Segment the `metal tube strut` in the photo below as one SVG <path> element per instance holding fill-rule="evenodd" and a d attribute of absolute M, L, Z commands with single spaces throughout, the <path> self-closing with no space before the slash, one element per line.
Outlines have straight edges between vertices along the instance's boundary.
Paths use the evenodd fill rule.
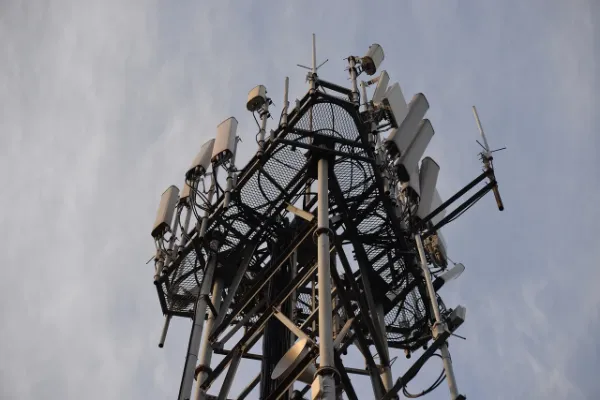
<path fill-rule="evenodd" d="M 441 333 L 447 331 L 447 328 L 441 316 L 435 290 L 432 281 L 430 272 L 428 267 L 424 248 L 420 234 L 416 234 L 415 239 L 419 254 L 421 266 L 426 282 L 427 289 L 435 318 L 435 322 L 432 329 L 434 339 L 437 339 Z M 445 340 L 440 347 L 442 354 L 444 368 L 451 396 L 451 400 L 456 400 L 459 395 L 448 348 Z"/>
<path fill-rule="evenodd" d="M 227 296 L 223 302 L 222 306 L 225 312 L 219 313 L 212 328 L 211 327 L 210 333 L 212 334 L 217 327 L 219 327 L 225 318 L 226 313 L 233 301 L 234 297 L 241 282 L 251 261 L 255 251 L 258 246 L 258 242 L 251 242 L 245 245 L 242 255 L 239 268 L 237 270 L 232 282 L 229 286 Z"/>
<path fill-rule="evenodd" d="M 197 373 L 196 380 L 196 387 L 195 400 L 206 400 L 206 392 L 202 388 L 202 384 L 208 375 L 213 352 L 212 346 L 209 340 L 209 336 L 213 328 L 217 315 L 213 312 L 211 312 L 206 322 L 202 344 L 200 350 L 199 364 L 196 369 Z M 222 278 L 216 278 L 213 286 L 212 299 L 215 309 L 219 310 L 219 314 L 227 313 L 227 310 L 221 307 L 221 300 L 223 287 L 224 283 Z"/>
<path fill-rule="evenodd" d="M 258 374 L 249 385 L 245 388 L 244 389 L 237 398 L 237 400 L 244 400 L 250 393 L 258 384 L 260 381 L 260 374 Z"/>
<path fill-rule="evenodd" d="M 217 260 L 216 255 L 212 255 L 209 261 L 204 274 L 202 285 L 198 298 L 194 315 L 193 322 L 183 374 L 178 397 L 179 400 L 189 400 L 191 397 L 194 375 L 202 333 L 204 325 L 207 306 L 207 295 L 210 289 Z"/>
<path fill-rule="evenodd" d="M 335 400 L 336 396 L 334 376 L 335 368 L 334 352 L 332 330 L 332 307 L 331 284 L 330 257 L 329 232 L 329 192 L 328 188 L 329 178 L 328 160 L 322 157 L 318 162 L 318 226 L 317 230 L 318 282 L 319 320 L 319 341 L 320 367 L 320 381 L 321 399 L 326 400 Z"/>

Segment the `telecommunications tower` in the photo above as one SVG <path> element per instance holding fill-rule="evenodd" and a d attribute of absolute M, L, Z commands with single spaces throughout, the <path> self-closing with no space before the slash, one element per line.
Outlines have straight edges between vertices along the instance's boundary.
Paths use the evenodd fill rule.
<path fill-rule="evenodd" d="M 493 168 L 492 155 L 474 107 L 473 111 L 482 136 L 483 173 L 444 202 L 435 188 L 440 166 L 424 153 L 435 132 L 430 121 L 424 118 L 430 104 L 421 92 L 407 103 L 398 82 L 391 84 L 386 70 L 367 81 L 359 81 L 359 75 L 375 76 L 385 56 L 380 45 L 372 44 L 364 57 L 347 57 L 351 86 L 347 88 L 318 77 L 314 34 L 312 64 L 308 71 L 309 91 L 290 108 L 287 77 L 285 81 L 282 111 L 275 113 L 265 86 L 260 85 L 249 91 L 247 109 L 257 119 L 256 153 L 244 166 L 238 158 L 237 120 L 232 116 L 218 125 L 215 138 L 203 144 L 186 173 L 181 191 L 172 185 L 162 195 L 152 234 L 156 245 L 154 282 L 165 321 L 158 347 L 163 347 L 172 317 L 191 318 L 192 324 L 178 399 L 309 399 L 359 399 L 351 376 L 369 376 L 373 400 L 412 397 L 405 387 L 434 355 L 443 360 L 443 372 L 434 384 L 420 395 L 425 395 L 447 380 L 451 400 L 464 399 L 455 380 L 447 342 L 465 320 L 465 307 L 447 308 L 437 292 L 465 269 L 463 265 L 450 262 L 440 229 L 492 190 L 499 209 L 503 209 Z M 393 350 L 416 356 L 411 367 L 392 375 Z M 347 352 L 353 347 L 364 361 L 365 368 L 349 368 Z M 243 358 L 256 363 L 252 376 L 238 368 Z M 279 115 L 278 124 L 268 131 L 267 123 L 272 114 Z M 232 394 L 232 383 L 246 388 Z M 262 352 L 249 352 L 261 341 Z M 211 362 L 213 354 L 224 356 L 219 362 Z M 457 200 L 474 191 L 464 202 Z"/>

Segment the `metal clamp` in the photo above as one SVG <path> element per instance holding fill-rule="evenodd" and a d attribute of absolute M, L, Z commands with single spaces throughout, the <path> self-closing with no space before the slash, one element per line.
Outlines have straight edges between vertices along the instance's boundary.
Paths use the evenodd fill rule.
<path fill-rule="evenodd" d="M 435 322 L 432 327 L 432 335 L 434 339 L 437 339 L 441 334 L 445 332 L 449 332 L 447 328 L 447 325 L 443 322 Z"/>
<path fill-rule="evenodd" d="M 324 233 L 327 233 L 330 238 L 331 238 L 335 237 L 335 233 L 331 228 L 327 227 L 318 227 L 313 234 L 313 241 L 316 243 L 318 236 Z"/>
<path fill-rule="evenodd" d="M 335 367 L 328 366 L 324 366 L 318 368 L 313 376 L 333 375 L 336 379 L 340 377 L 339 373 Z"/>
<path fill-rule="evenodd" d="M 213 369 L 208 366 L 202 365 L 198 365 L 195 370 L 194 373 L 194 379 L 197 380 L 199 374 L 203 372 L 205 372 L 208 374 L 209 374 L 213 371 L 211 370 Z"/>

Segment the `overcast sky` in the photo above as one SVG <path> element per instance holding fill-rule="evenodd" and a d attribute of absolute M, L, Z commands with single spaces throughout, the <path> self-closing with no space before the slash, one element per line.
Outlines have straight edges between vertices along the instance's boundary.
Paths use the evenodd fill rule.
<path fill-rule="evenodd" d="M 182 185 L 184 171 L 202 143 L 214 135 L 217 123 L 235 114 L 245 146 L 239 159 L 243 164 L 254 150 L 255 123 L 244 107 L 248 90 L 263 83 L 280 111 L 284 76 L 291 76 L 291 98 L 304 95 L 304 73 L 295 63 L 310 64 L 310 33 L 318 34 L 318 60 L 330 59 L 319 75 L 346 85 L 344 56 L 363 54 L 371 43 L 380 43 L 386 52 L 384 67 L 409 97 L 423 91 L 432 105 L 428 114 L 437 132 L 427 153 L 441 164 L 439 191 L 447 198 L 479 173 L 477 134 L 470 107 L 476 104 L 492 147 L 508 147 L 497 155 L 495 164 L 506 211 L 500 213 L 489 196 L 445 230 L 451 259 L 465 263 L 465 274 L 442 290 L 447 306 L 466 305 L 467 321 L 459 333 L 468 340 L 452 339 L 451 348 L 459 387 L 470 399 L 600 399 L 600 351 L 597 342 L 600 331 L 600 243 L 596 226 L 600 221 L 599 110 L 600 4 L 595 0 L 550 1 L 399 1 L 374 4 L 356 1 L 235 2 L 163 1 L 0 1 L 0 213 L 2 268 L 0 287 L 0 399 L 171 399 L 176 398 L 190 321 L 175 321 L 164 349 L 156 347 L 163 320 L 152 282 L 153 266 L 144 264 L 154 252 L 150 231 L 160 194 L 170 184 Z M 429 376 L 410 386 L 419 392 L 440 369 L 434 365 Z M 395 379 L 408 365 L 402 356 L 393 369 Z M 446 384 L 428 398 L 448 399 Z M 244 374 L 256 372 L 256 364 L 244 364 Z M 363 398 L 371 398 L 370 389 L 360 387 Z"/>

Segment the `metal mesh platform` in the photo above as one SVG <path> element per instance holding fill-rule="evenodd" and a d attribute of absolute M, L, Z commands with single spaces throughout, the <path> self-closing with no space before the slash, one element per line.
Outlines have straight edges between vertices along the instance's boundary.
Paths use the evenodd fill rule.
<path fill-rule="evenodd" d="M 290 114 L 290 124 L 286 129 L 277 129 L 275 141 L 270 142 L 261 158 L 254 157 L 239 174 L 238 181 L 228 209 L 216 208 L 210 218 L 208 232 L 220 232 L 224 238 L 219 253 L 220 268 L 227 268 L 239 261 L 242 247 L 252 239 L 262 243 L 251 261 L 240 287 L 252 285 L 257 273 L 267 267 L 272 260 L 265 248 L 266 238 L 276 236 L 289 228 L 291 216 L 286 210 L 287 204 L 296 204 L 303 195 L 307 182 L 311 182 L 311 146 L 318 140 L 329 140 L 332 145 L 332 170 L 343 195 L 344 205 L 330 193 L 331 209 L 346 209 L 359 234 L 351 240 L 343 225 L 333 223 L 335 233 L 342 241 L 344 248 L 359 245 L 367 256 L 368 267 L 377 283 L 378 294 L 386 303 L 385 325 L 388 342 L 391 347 L 410 348 L 430 337 L 429 321 L 430 313 L 423 298 L 422 279 L 415 271 L 415 249 L 406 243 L 411 243 L 409 234 L 396 225 L 394 203 L 386 202 L 381 183 L 376 177 L 374 155 L 365 138 L 369 129 L 352 103 L 332 96 L 317 93 Z M 201 241 L 192 239 L 167 268 L 167 278 L 158 288 L 164 313 L 191 317 L 202 280 L 208 238 Z M 311 314 L 311 298 L 306 285 L 297 298 L 296 306 L 299 323 Z M 245 310 L 249 310 L 261 299 L 257 297 Z M 245 291 L 240 289 L 232 308 Z M 442 312 L 446 312 L 443 303 L 438 299 Z M 416 279 L 418 284 L 408 287 Z M 359 280 L 357 271 L 353 279 Z"/>

